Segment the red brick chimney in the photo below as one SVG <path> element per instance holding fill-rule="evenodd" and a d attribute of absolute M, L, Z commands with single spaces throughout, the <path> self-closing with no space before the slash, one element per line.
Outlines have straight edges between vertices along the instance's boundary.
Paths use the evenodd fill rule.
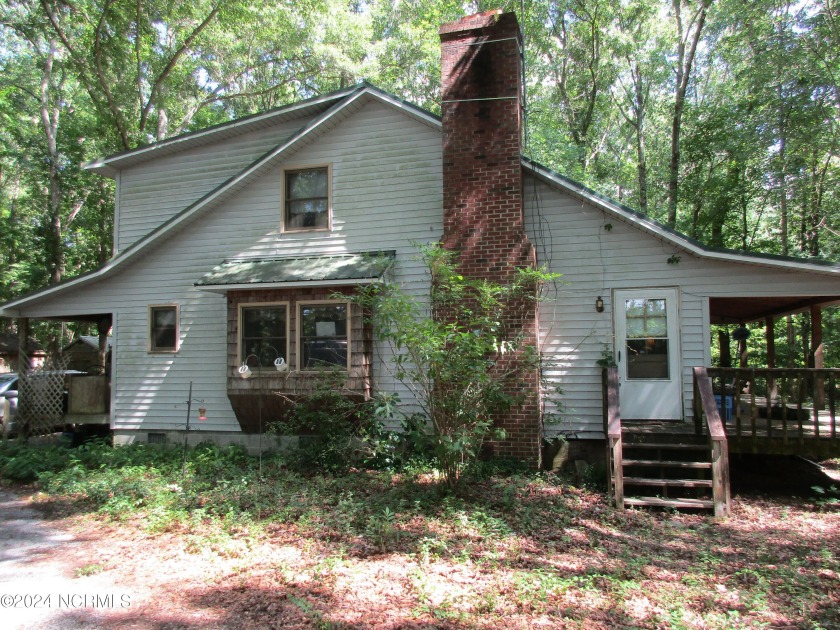
<path fill-rule="evenodd" d="M 522 92 L 521 33 L 515 14 L 497 10 L 466 17 L 440 27 L 442 55 L 443 191 L 444 247 L 458 252 L 462 274 L 505 282 L 517 267 L 535 267 L 535 254 L 524 228 L 521 156 L 521 108 Z M 540 458 L 541 426 L 539 411 L 539 376 L 533 371 L 524 375 L 516 391 L 527 391 L 525 401 L 497 421 L 506 431 L 507 439 L 493 444 L 495 454 L 516 457 L 537 464 Z M 523 318 L 521 305 L 511 305 L 511 327 L 524 332 L 528 345 L 537 346 L 537 314 L 535 306 Z"/>

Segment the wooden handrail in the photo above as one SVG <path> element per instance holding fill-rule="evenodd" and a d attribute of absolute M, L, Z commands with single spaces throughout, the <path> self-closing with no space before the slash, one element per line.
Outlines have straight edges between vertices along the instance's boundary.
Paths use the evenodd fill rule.
<path fill-rule="evenodd" d="M 607 461 L 609 470 L 608 481 L 617 509 L 624 509 L 623 472 L 623 448 L 619 396 L 619 380 L 617 367 L 605 367 L 602 373 L 604 429 L 607 439 Z"/>
<path fill-rule="evenodd" d="M 718 387 L 717 393 L 733 399 L 733 424 L 729 426 L 730 439 L 740 452 L 750 450 L 755 453 L 771 451 L 816 456 L 829 456 L 838 450 L 838 409 L 837 400 L 840 396 L 840 368 L 707 368 L 707 373 Z M 743 388 L 749 382 L 749 389 Z"/>
<path fill-rule="evenodd" d="M 728 446 L 725 428 L 721 420 L 713 391 L 711 380 L 705 367 L 694 367 L 694 384 L 695 396 L 699 395 L 699 405 L 695 402 L 695 416 L 699 414 L 705 417 L 709 439 L 712 468 L 714 510 L 717 517 L 729 516 L 730 510 L 730 491 Z"/>
<path fill-rule="evenodd" d="M 754 368 L 718 367 L 712 367 L 710 368 L 703 368 L 713 375 L 733 375 L 747 373 L 754 373 L 758 375 L 769 375 L 774 377 L 783 376 L 812 376 L 815 374 L 828 376 L 829 374 L 840 375 L 840 368 Z"/>
<path fill-rule="evenodd" d="M 617 367 L 608 367 L 604 369 L 604 389 L 606 402 L 605 409 L 605 432 L 608 437 L 621 437 L 621 422 L 619 400 L 619 380 Z"/>

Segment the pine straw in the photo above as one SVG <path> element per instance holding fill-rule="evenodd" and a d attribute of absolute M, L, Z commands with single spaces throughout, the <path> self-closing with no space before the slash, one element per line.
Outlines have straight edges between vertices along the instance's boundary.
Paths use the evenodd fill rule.
<path fill-rule="evenodd" d="M 308 512 L 305 518 L 234 525 L 217 520 L 189 524 L 174 522 L 167 532 L 149 533 L 144 514 L 118 524 L 87 513 L 63 516 L 55 522 L 87 541 L 63 552 L 70 571 L 95 561 L 119 588 L 132 595 L 131 611 L 97 611 L 92 620 L 100 627 L 166 628 L 588 628 L 840 628 L 840 513 L 831 506 L 803 500 L 735 497 L 732 517 L 721 521 L 701 515 L 612 510 L 600 493 L 577 488 L 550 477 L 495 478 L 469 486 L 463 497 L 440 498 L 432 507 L 420 484 L 402 488 L 403 479 L 357 473 L 356 498 L 371 502 L 396 488 L 405 498 L 390 517 L 371 512 L 363 531 L 337 518 L 338 504 L 324 504 L 322 514 Z M 36 497 L 43 509 L 60 510 L 60 501 Z M 421 495 L 425 507 L 409 499 Z"/>

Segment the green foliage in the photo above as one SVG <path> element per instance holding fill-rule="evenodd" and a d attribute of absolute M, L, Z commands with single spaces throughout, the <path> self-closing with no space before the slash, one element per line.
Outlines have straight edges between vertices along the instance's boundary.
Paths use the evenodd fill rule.
<path fill-rule="evenodd" d="M 346 374 L 328 370 L 317 374 L 313 391 L 292 400 L 292 407 L 287 417 L 272 424 L 269 430 L 280 435 L 297 437 L 300 445 L 291 451 L 286 460 L 292 465 L 303 470 L 319 469 L 335 473 L 346 473 L 352 466 L 365 466 L 382 467 L 392 463 L 397 439 L 383 428 L 382 420 L 392 413 L 393 400 L 385 395 L 368 400 L 360 399 L 359 395 L 345 388 Z"/>
<path fill-rule="evenodd" d="M 468 277 L 458 272 L 456 255 L 437 245 L 420 246 L 420 259 L 429 271 L 431 279 L 428 300 L 424 303 L 395 283 L 373 284 L 354 298 L 370 314 L 376 334 L 391 345 L 394 355 L 393 369 L 395 377 L 410 389 L 431 426 L 433 453 L 448 485 L 454 486 L 464 465 L 477 458 L 486 439 L 503 437 L 503 431 L 494 425 L 494 416 L 511 408 L 527 395 L 529 384 L 523 382 L 522 375 L 538 368 L 539 358 L 535 347 L 526 344 L 523 332 L 510 323 L 523 319 L 539 299 L 542 284 L 557 277 L 541 270 L 517 269 L 506 284 Z M 414 419 L 413 436 L 419 437 Z"/>
<path fill-rule="evenodd" d="M 51 446 L 37 451 L 18 444 L 4 444 L 0 450 L 0 476 L 14 481 L 27 482 L 35 481 L 41 474 L 64 469 L 72 460 L 72 453 L 64 446 Z"/>
<path fill-rule="evenodd" d="M 612 347 L 610 344 L 605 343 L 602 348 L 601 357 L 596 361 L 596 365 L 600 367 L 616 367 L 617 365 Z"/>
<path fill-rule="evenodd" d="M 818 497 L 816 503 L 821 506 L 833 506 L 840 505 L 840 489 L 836 486 L 833 485 L 828 488 L 816 485 L 811 488 Z"/>
<path fill-rule="evenodd" d="M 438 112 L 440 96 L 439 26 L 472 10 L 498 8 L 497 2 L 345 2 L 337 0 L 302 0 L 296 3 L 208 2 L 59 2 L 8 1 L 0 6 L 0 182 L 0 301 L 100 266 L 112 253 L 114 183 L 80 167 L 82 162 L 368 80 L 414 103 Z M 752 251 L 838 258 L 840 225 L 839 169 L 840 15 L 836 1 L 814 0 L 793 3 L 712 1 L 688 83 L 681 127 L 675 227 L 706 243 Z M 699 0 L 563 1 L 501 4 L 504 10 L 515 10 L 523 27 L 527 94 L 527 154 L 552 168 L 659 219 L 665 219 L 672 147 L 676 67 L 696 18 Z M 827 348 L 840 348 L 827 324 Z M 41 329 L 42 342 L 55 332 Z"/>

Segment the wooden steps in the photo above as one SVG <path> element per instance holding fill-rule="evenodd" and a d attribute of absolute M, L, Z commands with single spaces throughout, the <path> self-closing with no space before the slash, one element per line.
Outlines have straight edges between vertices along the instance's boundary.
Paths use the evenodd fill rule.
<path fill-rule="evenodd" d="M 622 427 L 622 469 L 623 507 L 644 507 L 701 510 L 714 510 L 712 468 L 708 443 L 694 435 L 660 426 L 629 425 Z"/>
<path fill-rule="evenodd" d="M 689 469 L 711 469 L 711 463 L 699 461 L 695 462 L 691 461 L 659 460 L 658 459 L 644 460 L 640 460 L 626 458 L 624 461 L 625 468 L 633 466 L 656 467 L 666 467 Z M 627 450 L 627 444 L 624 449 Z"/>
<path fill-rule="evenodd" d="M 711 510 L 717 518 L 730 516 L 729 455 L 726 431 L 719 413 L 711 381 L 705 367 L 693 367 L 694 395 L 692 409 L 692 423 L 662 420 L 621 419 L 619 393 L 620 378 L 618 366 L 606 366 L 602 372 L 604 428 L 606 439 L 609 491 L 617 508 L 642 507 Z"/>
<path fill-rule="evenodd" d="M 714 510 L 714 503 L 712 500 L 685 499 L 667 499 L 659 497 L 627 497 L 624 502 L 626 507 L 653 507 L 683 509 L 695 509 Z"/>
<path fill-rule="evenodd" d="M 712 480 L 671 479 L 646 478 L 640 477 L 632 477 L 624 476 L 624 485 L 641 485 L 657 487 L 673 487 L 696 488 L 712 488 Z"/>

